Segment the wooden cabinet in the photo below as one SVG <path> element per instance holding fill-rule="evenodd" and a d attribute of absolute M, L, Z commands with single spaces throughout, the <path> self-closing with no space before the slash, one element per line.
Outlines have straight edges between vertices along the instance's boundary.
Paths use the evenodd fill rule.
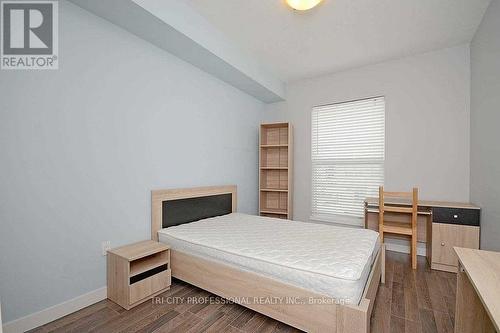
<path fill-rule="evenodd" d="M 272 124 L 262 124 L 260 128 L 259 153 L 259 211 L 261 216 L 275 217 L 279 218 L 292 219 L 292 181 L 293 141 L 292 128 L 289 123 L 274 123 Z"/>
<path fill-rule="evenodd" d="M 430 238 L 433 239 L 430 248 L 432 252 L 429 257 L 431 261 L 431 268 L 441 270 L 453 272 L 457 272 L 458 268 L 458 259 L 453 247 L 479 249 L 479 239 L 480 235 L 479 218 L 479 210 L 475 209 L 459 209 L 435 208 L 433 211 L 433 220 Z"/>
<path fill-rule="evenodd" d="M 107 297 L 127 310 L 169 289 L 171 284 L 170 253 L 169 247 L 164 244 L 153 241 L 144 241 L 108 251 L 107 264 Z"/>
<path fill-rule="evenodd" d="M 479 248 L 479 227 L 438 223 L 433 223 L 432 228 L 432 268 L 456 272 L 458 265 L 458 259 L 453 248 L 458 247 L 477 249 Z"/>

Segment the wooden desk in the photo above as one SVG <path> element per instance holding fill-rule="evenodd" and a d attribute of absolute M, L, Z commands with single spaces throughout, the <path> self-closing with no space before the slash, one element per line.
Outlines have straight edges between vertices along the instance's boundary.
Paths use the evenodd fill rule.
<path fill-rule="evenodd" d="M 449 202 L 443 201 L 439 201 L 419 200 L 418 204 L 419 208 L 425 209 L 432 208 L 443 208 L 466 209 L 475 209 L 479 210 L 480 208 L 476 206 L 469 203 Z M 385 199 L 385 203 L 392 205 L 412 206 L 411 200 L 406 199 L 392 198 Z M 366 198 L 365 202 L 366 206 L 375 207 L 378 209 L 379 201 L 378 197 L 371 197 Z"/>
<path fill-rule="evenodd" d="M 467 333 L 500 332 L 500 252 L 493 252 L 454 247 L 458 258 L 460 268 L 457 277 L 456 309 L 455 318 L 455 333 Z"/>
<path fill-rule="evenodd" d="M 453 272 L 457 272 L 458 266 L 458 261 L 453 248 L 455 246 L 479 249 L 479 237 L 480 231 L 479 222 L 480 208 L 474 205 L 467 203 L 419 200 L 418 207 L 417 232 L 417 238 L 418 242 L 426 244 L 426 255 L 431 268 L 441 270 Z M 365 199 L 365 227 L 373 230 L 378 231 L 378 198 L 373 197 Z M 387 221 L 401 221 L 404 223 L 410 223 L 410 217 L 394 213 L 387 213 L 383 215 Z M 411 206 L 411 201 L 406 199 L 392 198 L 388 198 L 384 201 L 389 205 Z M 393 238 L 400 239 L 407 239 L 403 236 L 393 235 L 387 235 L 387 239 Z"/>

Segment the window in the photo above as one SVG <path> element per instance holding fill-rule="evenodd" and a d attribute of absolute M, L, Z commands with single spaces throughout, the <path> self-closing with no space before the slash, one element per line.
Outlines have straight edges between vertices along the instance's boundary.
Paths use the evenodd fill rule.
<path fill-rule="evenodd" d="M 378 187 L 384 183 L 385 127 L 385 97 L 379 97 L 323 106 L 314 107 L 312 113 L 312 219 L 353 224 L 360 224 L 364 214 L 364 201 L 366 197 L 378 196 Z"/>

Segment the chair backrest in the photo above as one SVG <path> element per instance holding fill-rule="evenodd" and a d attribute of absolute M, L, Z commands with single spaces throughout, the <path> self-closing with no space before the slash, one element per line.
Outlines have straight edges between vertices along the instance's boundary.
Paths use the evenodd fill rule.
<path fill-rule="evenodd" d="M 384 191 L 384 187 L 380 185 L 379 190 L 379 224 L 383 224 L 384 218 L 384 212 L 387 211 L 399 213 L 405 213 L 412 214 L 412 227 L 416 228 L 418 208 L 418 188 L 413 188 L 412 192 L 394 192 Z M 390 198 L 397 199 L 392 201 L 386 202 L 385 198 Z M 412 208 L 404 207 L 411 203 Z"/>

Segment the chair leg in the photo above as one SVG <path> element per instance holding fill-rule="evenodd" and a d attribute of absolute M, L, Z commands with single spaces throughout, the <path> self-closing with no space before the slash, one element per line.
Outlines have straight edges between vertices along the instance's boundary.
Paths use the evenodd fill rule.
<path fill-rule="evenodd" d="M 381 283 L 384 284 L 385 284 L 385 278 L 386 272 L 385 268 L 386 258 L 386 248 L 385 244 L 382 244 L 381 247 Z"/>
<path fill-rule="evenodd" d="M 411 243 L 411 253 L 412 269 L 417 269 L 417 236 L 415 232 L 412 236 Z"/>

